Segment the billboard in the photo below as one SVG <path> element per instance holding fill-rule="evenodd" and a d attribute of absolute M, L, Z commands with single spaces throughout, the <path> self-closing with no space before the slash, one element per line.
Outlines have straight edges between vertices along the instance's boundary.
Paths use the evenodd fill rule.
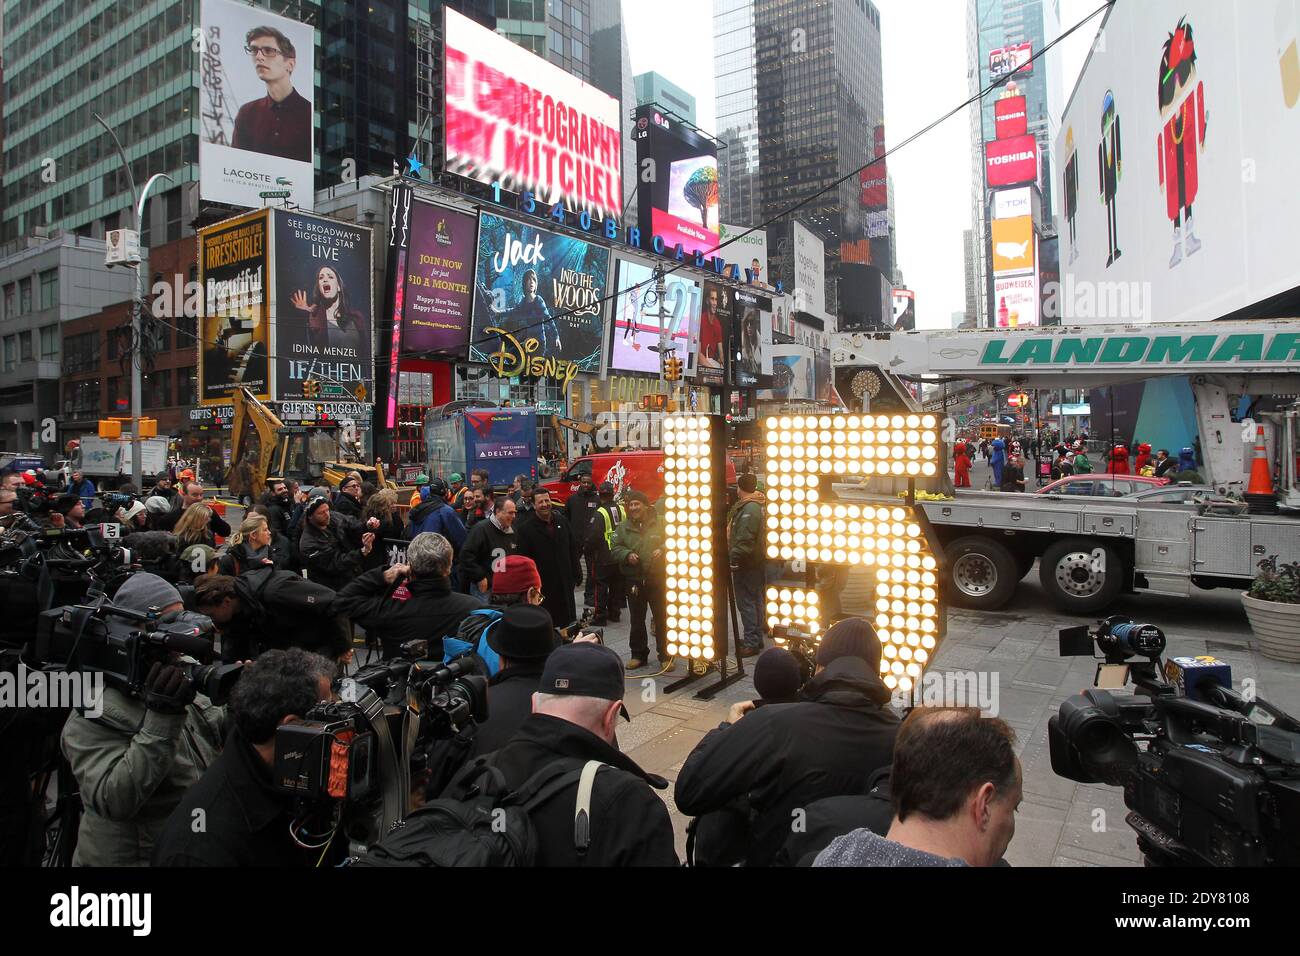
<path fill-rule="evenodd" d="M 818 316 L 826 316 L 825 277 L 825 261 L 824 242 L 796 220 L 793 224 L 794 265 L 794 293 L 796 309 Z"/>
<path fill-rule="evenodd" d="M 1015 218 L 993 220 L 991 225 L 993 260 L 993 270 L 995 275 L 1023 274 L 1034 270 L 1036 265 L 1033 219 L 1029 215 Z"/>
<path fill-rule="evenodd" d="M 759 390 L 755 395 L 760 400 L 788 401 L 797 400 L 813 400 L 817 395 L 816 363 L 812 349 L 797 345 L 773 346 L 772 366 L 773 388 Z"/>
<path fill-rule="evenodd" d="M 696 382 L 701 385 L 721 385 L 725 382 L 727 346 L 733 322 L 733 303 L 730 288 L 716 283 L 705 282 L 701 312 L 699 337 L 693 349 L 697 353 L 696 366 Z"/>
<path fill-rule="evenodd" d="M 676 272 L 665 277 L 665 293 L 661 303 L 657 290 L 654 265 L 616 256 L 616 274 L 610 369 L 659 374 L 663 354 L 660 350 L 661 314 L 666 321 L 669 346 L 683 362 L 684 371 L 687 376 L 694 374 L 694 361 L 698 350 L 691 347 L 691 341 L 698 341 L 702 293 L 701 284 Z"/>
<path fill-rule="evenodd" d="M 999 328 L 1021 328 L 1039 325 L 1040 303 L 1039 281 L 1036 272 L 1028 275 L 1016 277 L 999 276 L 994 278 L 994 298 L 996 305 L 996 321 Z"/>
<path fill-rule="evenodd" d="M 732 364 L 734 385 L 744 388 L 751 388 L 757 385 L 759 375 L 771 375 L 773 342 L 772 335 L 773 301 L 767 297 L 759 296 L 745 290 L 734 290 L 734 332 Z"/>
<path fill-rule="evenodd" d="M 995 135 L 998 140 L 1006 139 L 1027 134 L 1027 97 L 1022 95 L 1003 97 L 995 102 Z"/>
<path fill-rule="evenodd" d="M 1002 140 L 989 141 L 985 145 L 986 176 L 988 187 L 1014 186 L 1036 182 L 1038 177 L 1038 147 L 1036 138 L 1031 134 Z"/>
<path fill-rule="evenodd" d="M 403 287 L 402 332 L 402 352 L 424 354 L 432 352 L 456 356 L 463 355 L 467 346 L 473 299 L 474 276 L 477 248 L 477 217 L 428 203 L 412 202 L 410 213 L 410 229 Z"/>
<path fill-rule="evenodd" d="M 718 246 L 720 201 L 716 143 L 685 124 L 665 115 L 653 106 L 640 106 L 635 112 L 638 167 L 642 174 L 638 189 L 638 218 L 643 230 L 648 226 L 652 234 L 661 237 L 670 250 L 680 243 L 687 254 L 712 251 Z"/>
<path fill-rule="evenodd" d="M 203 289 L 203 311 L 199 321 L 201 347 L 198 362 L 198 400 L 201 405 L 229 403 L 232 391 L 239 386 L 247 386 L 258 399 L 270 400 L 269 265 L 269 211 L 257 211 L 198 231 L 200 282 Z"/>
<path fill-rule="evenodd" d="M 259 209 L 267 203 L 260 193 L 288 191 L 288 200 L 300 208 L 311 211 L 314 201 L 314 27 L 232 0 L 202 0 L 200 51 L 200 199 Z"/>
<path fill-rule="evenodd" d="M 1027 186 L 996 190 L 992 195 L 992 211 L 991 218 L 995 220 L 1016 218 L 1024 216 L 1032 217 L 1034 212 L 1033 187 Z"/>
<path fill-rule="evenodd" d="M 604 341 L 604 297 L 608 292 L 609 250 L 603 246 L 482 211 L 480 217 L 475 280 L 476 284 L 469 361 L 490 363 L 499 376 L 538 375 L 566 378 L 579 371 L 599 372 Z"/>
<path fill-rule="evenodd" d="M 751 231 L 745 227 L 720 224 L 719 241 L 723 244 L 730 242 L 722 252 L 726 260 L 740 265 L 749 283 L 771 289 L 768 268 L 768 243 L 766 229 L 758 228 Z"/>
<path fill-rule="evenodd" d="M 574 211 L 589 211 L 594 218 L 618 217 L 622 208 L 620 115 L 617 101 L 513 42 L 446 7 L 445 14 L 444 102 L 445 116 L 445 171 L 486 184 L 499 182 L 504 190 L 517 193 L 531 192 L 547 206 L 559 203 Z"/>
<path fill-rule="evenodd" d="M 1061 297 L 1063 323 L 1110 324 L 1119 321 L 1206 321 L 1232 315 L 1300 287 L 1300 262 L 1294 252 L 1295 223 L 1300 222 L 1300 192 L 1289 185 L 1300 150 L 1300 66 L 1295 53 L 1300 7 L 1296 2 L 1223 4 L 1207 0 L 1188 0 L 1172 11 L 1164 4 L 1116 4 L 1111 10 L 1064 114 L 1057 144 L 1066 178 L 1061 222 L 1063 283 L 1077 287 L 1142 289 L 1142 308 L 1093 307 L 1078 294 Z"/>
<path fill-rule="evenodd" d="M 330 386 L 339 386 L 361 403 L 373 391 L 372 236 L 370 228 L 277 209 L 273 214 L 274 255 L 273 346 L 276 371 L 274 394 L 279 402 L 303 397 L 303 383 L 311 378 L 323 382 L 323 394 L 337 391 Z"/>
<path fill-rule="evenodd" d="M 1031 42 L 1023 42 L 1018 44 L 991 50 L 989 54 L 989 72 L 991 81 L 1014 73 L 1023 76 L 1031 75 L 1033 68 L 1032 58 L 1033 54 Z"/>

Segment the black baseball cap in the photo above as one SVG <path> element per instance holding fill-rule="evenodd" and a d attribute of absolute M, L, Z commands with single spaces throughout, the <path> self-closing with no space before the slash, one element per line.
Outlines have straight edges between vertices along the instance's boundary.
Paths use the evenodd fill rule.
<path fill-rule="evenodd" d="M 599 485 L 598 494 L 603 495 L 613 495 L 615 491 L 614 485 L 608 481 L 604 481 Z"/>
<path fill-rule="evenodd" d="M 613 649 L 600 644 L 583 642 L 564 645 L 552 652 L 546 660 L 538 691 L 545 694 L 590 697 L 619 702 L 623 719 L 631 721 L 626 708 L 621 705 L 625 689 L 623 661 Z"/>

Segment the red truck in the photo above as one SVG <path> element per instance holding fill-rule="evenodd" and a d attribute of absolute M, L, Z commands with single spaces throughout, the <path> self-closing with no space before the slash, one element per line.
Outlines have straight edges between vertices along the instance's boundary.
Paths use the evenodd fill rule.
<path fill-rule="evenodd" d="M 576 459 L 564 475 L 557 479 L 541 482 L 539 487 L 546 489 L 555 501 L 564 503 L 570 495 L 580 489 L 580 479 L 585 475 L 591 475 L 597 488 L 606 480 L 614 485 L 616 495 L 621 495 L 624 491 L 633 489 L 643 492 L 654 503 L 664 492 L 664 453 L 660 450 L 642 451 L 602 452 Z M 727 458 L 727 482 L 730 487 L 736 485 L 737 475 L 733 462 Z"/>

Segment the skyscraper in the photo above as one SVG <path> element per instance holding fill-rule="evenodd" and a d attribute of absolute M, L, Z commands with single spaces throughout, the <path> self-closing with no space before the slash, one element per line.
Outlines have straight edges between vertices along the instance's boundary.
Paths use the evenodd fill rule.
<path fill-rule="evenodd" d="M 637 105 L 658 104 L 694 124 L 697 122 L 695 97 L 654 71 L 637 75 L 634 79 L 636 87 Z"/>
<path fill-rule="evenodd" d="M 781 214 L 789 207 L 850 174 L 876 155 L 876 144 L 883 141 L 884 106 L 880 14 L 870 0 L 835 0 L 811 5 L 801 0 L 754 0 L 754 23 L 761 217 L 765 220 Z M 837 311 L 836 281 L 841 245 L 867 238 L 866 191 L 855 176 L 804 206 L 797 215 L 825 240 L 827 256 L 827 309 L 833 316 Z M 788 219 L 769 227 L 769 247 L 776 249 L 772 261 L 784 281 L 790 279 L 792 252 Z M 888 278 L 895 268 L 885 242 L 871 262 Z"/>
<path fill-rule="evenodd" d="M 758 146 L 757 84 L 755 63 L 754 18 L 755 0 L 714 0 L 714 65 L 716 89 L 715 109 L 718 139 L 726 146 L 719 152 L 720 220 L 728 224 L 754 226 L 761 222 L 758 188 L 759 151 Z"/>
<path fill-rule="evenodd" d="M 1029 53 L 1035 55 L 1060 34 L 1059 0 L 967 0 L 967 36 L 968 92 L 972 96 L 991 84 L 990 53 L 1028 43 Z M 978 109 L 971 109 L 972 223 L 976 247 L 977 326 L 984 327 L 994 322 L 992 261 L 984 144 L 997 138 L 995 127 L 995 103 L 1006 87 L 1001 86 L 984 97 Z M 1050 229 L 1053 218 L 1054 145 L 1064 104 L 1060 72 L 1050 69 L 1046 57 L 1035 61 L 1029 74 L 1016 73 L 1011 80 L 1026 97 L 1027 130 L 1037 138 L 1040 161 L 1040 188 L 1043 196 L 1041 221 Z"/>

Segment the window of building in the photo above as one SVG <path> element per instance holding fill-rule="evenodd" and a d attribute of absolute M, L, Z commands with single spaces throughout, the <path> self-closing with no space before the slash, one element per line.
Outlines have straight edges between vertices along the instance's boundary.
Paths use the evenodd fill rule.
<path fill-rule="evenodd" d="M 191 406 L 197 404 L 197 369 L 193 367 L 176 369 L 176 391 L 177 405 L 184 406 Z"/>
<path fill-rule="evenodd" d="M 101 382 L 98 378 L 93 380 L 70 383 L 64 393 L 64 408 L 65 414 L 79 418 L 98 418 L 101 410 Z"/>
<path fill-rule="evenodd" d="M 4 371 L 11 372 L 16 368 L 18 351 L 17 339 L 16 335 L 5 336 L 4 343 Z"/>
<path fill-rule="evenodd" d="M 141 392 L 142 403 L 145 408 L 153 409 L 171 406 L 171 391 L 172 374 L 169 370 L 142 375 Z"/>
<path fill-rule="evenodd" d="M 32 310 L 32 281 L 30 277 L 19 279 L 19 314 L 29 314 Z"/>
<path fill-rule="evenodd" d="M 27 330 L 19 333 L 19 339 L 20 361 L 26 362 L 33 360 L 33 342 L 31 330 Z"/>
<path fill-rule="evenodd" d="M 11 318 L 17 314 L 16 309 L 16 283 L 10 283 L 4 287 L 4 318 Z"/>
<path fill-rule="evenodd" d="M 40 310 L 54 309 L 58 304 L 58 269 L 52 269 L 40 273 Z"/>
<path fill-rule="evenodd" d="M 39 331 L 40 351 L 40 357 L 42 361 L 57 361 L 59 357 L 59 328 L 56 324 L 42 327 Z"/>
<path fill-rule="evenodd" d="M 122 378 L 119 376 L 115 376 L 108 379 L 106 402 L 107 411 L 111 412 L 119 410 L 118 405 L 119 399 L 125 399 L 122 409 L 129 406 L 129 388 L 126 394 L 121 392 L 122 384 Z"/>
<path fill-rule="evenodd" d="M 64 361 L 63 369 L 65 373 L 70 373 L 95 370 L 99 364 L 99 334 L 92 331 L 66 337 L 63 343 Z"/>

